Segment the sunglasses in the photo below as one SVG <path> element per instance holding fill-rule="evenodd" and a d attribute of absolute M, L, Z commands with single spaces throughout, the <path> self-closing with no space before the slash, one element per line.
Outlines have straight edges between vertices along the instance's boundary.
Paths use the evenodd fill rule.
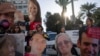
<path fill-rule="evenodd" d="M 63 45 L 63 44 L 67 45 L 70 41 L 65 40 L 62 42 L 60 42 L 57 44 L 59 47 Z"/>

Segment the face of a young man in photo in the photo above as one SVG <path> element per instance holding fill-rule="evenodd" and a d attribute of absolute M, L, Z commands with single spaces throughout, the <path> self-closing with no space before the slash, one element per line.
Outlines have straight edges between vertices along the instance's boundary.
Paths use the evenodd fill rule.
<path fill-rule="evenodd" d="M 40 34 L 35 34 L 32 38 L 34 39 L 30 41 L 31 51 L 32 51 L 36 54 L 42 54 L 44 50 L 46 47 L 46 39 Z"/>
<path fill-rule="evenodd" d="M 81 56 L 97 56 L 98 54 L 99 46 L 98 42 L 100 41 L 97 39 L 88 37 L 84 32 L 82 35 L 82 39 L 79 45 L 80 50 L 81 52 Z"/>

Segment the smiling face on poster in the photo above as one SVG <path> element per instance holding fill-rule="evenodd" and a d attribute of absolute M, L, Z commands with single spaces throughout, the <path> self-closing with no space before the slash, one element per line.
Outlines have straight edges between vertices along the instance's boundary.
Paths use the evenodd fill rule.
<path fill-rule="evenodd" d="M 29 19 L 30 21 L 34 21 L 37 14 L 38 9 L 36 4 L 32 3 L 34 2 L 29 1 L 28 9 L 29 13 Z"/>
<path fill-rule="evenodd" d="M 32 30 L 36 30 L 36 27 L 39 23 L 40 25 L 42 20 L 41 17 L 41 13 L 39 4 L 37 0 L 29 0 L 28 3 L 28 13 L 29 19 L 29 23 L 30 27 L 29 25 L 31 31 Z"/>

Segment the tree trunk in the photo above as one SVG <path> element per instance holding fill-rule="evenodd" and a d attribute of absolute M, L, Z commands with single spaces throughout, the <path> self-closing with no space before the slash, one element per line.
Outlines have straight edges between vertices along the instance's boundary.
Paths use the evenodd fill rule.
<path fill-rule="evenodd" d="M 72 11 L 73 23 L 75 24 L 76 21 L 75 16 L 74 9 L 74 5 L 73 0 L 71 0 L 72 7 Z"/>
<path fill-rule="evenodd" d="M 65 25 L 65 19 L 64 15 L 66 11 L 66 6 L 65 8 L 63 5 L 62 10 L 61 16 L 63 20 L 61 21 L 63 21 L 63 25 Z"/>

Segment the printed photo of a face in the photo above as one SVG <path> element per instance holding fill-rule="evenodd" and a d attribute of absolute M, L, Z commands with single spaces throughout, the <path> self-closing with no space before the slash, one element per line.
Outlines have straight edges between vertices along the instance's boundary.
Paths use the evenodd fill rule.
<path fill-rule="evenodd" d="M 14 12 L 16 11 L 16 7 L 11 3 L 7 2 L 3 3 L 1 3 L 0 6 L 0 21 L 5 20 L 6 20 L 11 24 L 13 24 L 14 18 Z"/>
<path fill-rule="evenodd" d="M 68 35 L 64 33 L 61 33 L 57 35 L 56 40 L 56 46 L 57 52 L 58 52 L 60 56 L 67 55 L 69 56 L 73 54 L 71 54 L 72 44 L 71 40 Z"/>
<path fill-rule="evenodd" d="M 14 14 L 16 10 L 16 8 L 13 4 L 8 2 L 3 2 L 5 3 L 1 3 L 0 6 L 0 34 L 4 34 L 8 28 L 12 26 L 14 23 Z"/>
<path fill-rule="evenodd" d="M 11 36 L 5 35 L 7 36 L 1 37 L 4 38 L 0 44 L 0 56 L 15 56 L 16 45 L 15 40 L 12 36 Z"/>
<path fill-rule="evenodd" d="M 23 43 L 22 41 L 22 43 L 19 41 L 20 42 L 19 46 L 17 41 L 20 40 L 22 40 L 17 38 L 19 37 L 15 38 L 16 34 L 15 37 L 12 33 L 12 35 L 10 34 L 6 34 L 2 36 L 0 34 L 0 56 L 23 56 L 23 50 L 20 49 L 24 49 L 23 46 L 20 47 L 22 48 L 19 48 L 21 43 L 21 46 Z M 22 36 L 20 35 L 22 38 L 24 38 Z M 24 40 L 25 39 L 23 39 L 23 40 Z M 21 51 L 22 51 L 22 52 L 21 53 Z"/>
<path fill-rule="evenodd" d="M 29 1 L 29 9 L 28 7 L 29 11 L 29 18 L 33 18 L 36 16 L 37 12 L 37 10 L 38 10 L 36 5 L 33 3 Z M 36 19 L 32 19 L 34 20 Z"/>
<path fill-rule="evenodd" d="M 29 45 L 31 48 L 31 49 L 30 53 L 34 55 L 35 54 L 36 55 L 40 55 L 41 56 L 43 52 L 46 47 L 46 40 L 43 36 L 43 35 L 39 33 L 35 33 L 32 37 L 30 41 L 29 40 Z"/>
<path fill-rule="evenodd" d="M 83 29 L 83 33 L 82 31 L 78 40 L 77 46 L 79 47 L 81 54 L 81 56 L 98 56 L 99 48 L 99 39 L 93 38 L 88 36 L 88 35 Z"/>
<path fill-rule="evenodd" d="M 29 20 L 33 22 L 33 21 L 37 20 L 35 21 L 40 20 L 41 20 L 40 16 L 41 18 L 40 11 L 40 7 L 37 1 L 35 0 L 29 0 L 28 3 L 28 10 Z"/>
<path fill-rule="evenodd" d="M 29 23 L 28 21 L 29 25 L 29 30 L 36 30 L 36 25 L 41 24 L 42 21 L 41 16 L 40 6 L 37 0 L 29 0 L 28 3 L 28 11 Z"/>
<path fill-rule="evenodd" d="M 14 22 L 18 22 L 19 21 L 24 22 L 24 15 L 21 11 L 17 10 L 14 15 L 15 19 Z"/>

